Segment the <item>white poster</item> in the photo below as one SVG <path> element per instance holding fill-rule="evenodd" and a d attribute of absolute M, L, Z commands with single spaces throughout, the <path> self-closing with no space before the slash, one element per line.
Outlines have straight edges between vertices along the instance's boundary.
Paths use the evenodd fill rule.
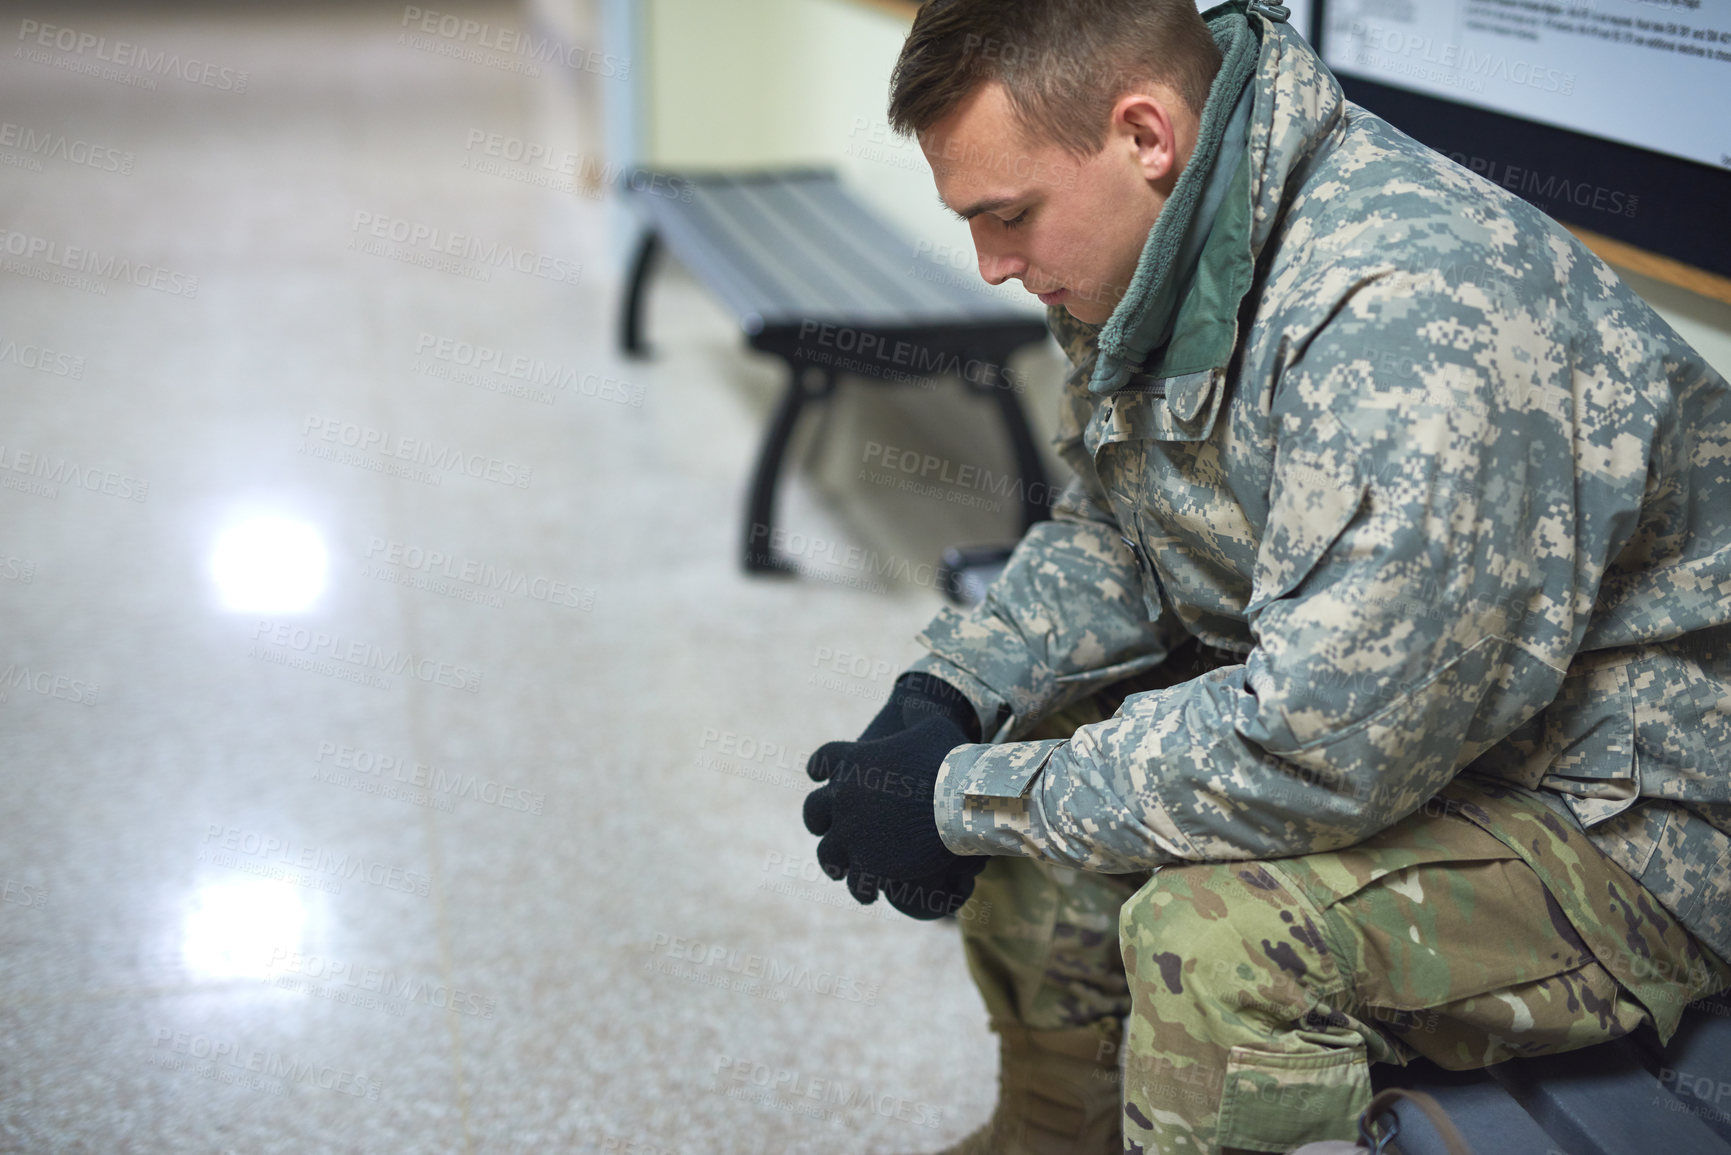
<path fill-rule="evenodd" d="M 1323 56 L 1334 71 L 1716 166 L 1731 167 L 1731 0 L 1330 0 L 1325 13 Z"/>

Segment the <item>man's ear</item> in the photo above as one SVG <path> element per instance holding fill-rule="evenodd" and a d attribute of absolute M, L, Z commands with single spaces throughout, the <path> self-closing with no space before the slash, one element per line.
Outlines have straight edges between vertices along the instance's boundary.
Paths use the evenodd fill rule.
<path fill-rule="evenodd" d="M 1127 93 L 1116 102 L 1112 110 L 1109 132 L 1114 141 L 1131 152 L 1134 162 L 1148 182 L 1168 189 L 1175 183 L 1183 165 L 1183 149 L 1174 112 L 1178 107 L 1176 94 L 1155 90 Z"/>

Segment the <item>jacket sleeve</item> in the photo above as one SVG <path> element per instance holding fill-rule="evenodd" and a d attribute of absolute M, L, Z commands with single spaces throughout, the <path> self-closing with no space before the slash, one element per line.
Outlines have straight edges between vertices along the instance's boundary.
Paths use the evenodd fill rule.
<path fill-rule="evenodd" d="M 1168 610 L 1148 604 L 1134 560 L 1081 440 L 1089 409 L 1085 385 L 1092 367 L 1091 330 L 1070 319 L 1060 306 L 1048 309 L 1050 327 L 1076 366 L 1065 386 L 1055 447 L 1075 473 L 1053 504 L 1053 518 L 1030 527 L 980 605 L 964 612 L 945 606 L 916 639 L 932 652 L 911 668 L 951 683 L 975 703 L 983 734 L 996 743 L 1029 731 L 1042 717 L 1113 682 L 1158 666 L 1185 632 Z"/>
<path fill-rule="evenodd" d="M 1256 644 L 1244 663 L 1126 701 L 1116 717 L 1078 730 L 1071 740 L 958 747 L 940 770 L 935 808 L 944 842 L 959 854 L 1020 854 L 1100 872 L 1129 872 L 1173 861 L 1259 859 L 1340 848 L 1363 840 L 1414 810 L 1465 766 L 1552 700 L 1584 629 L 1606 561 L 1627 537 L 1647 467 L 1636 414 L 1624 413 L 1614 370 L 1593 382 L 1549 329 L 1516 303 L 1474 300 L 1424 277 L 1396 274 L 1351 295 L 1288 366 L 1272 394 L 1276 439 L 1267 515 L 1246 612 Z"/>

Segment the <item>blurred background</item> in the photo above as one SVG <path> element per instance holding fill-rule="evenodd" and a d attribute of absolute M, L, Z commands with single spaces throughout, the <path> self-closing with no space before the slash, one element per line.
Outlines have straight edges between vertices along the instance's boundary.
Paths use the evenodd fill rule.
<path fill-rule="evenodd" d="M 0 1151 L 879 1152 L 935 1150 L 977 1126 L 994 1102 L 996 1051 L 951 924 L 858 907 L 818 871 L 800 816 L 809 751 L 862 729 L 918 649 L 911 638 L 944 600 L 933 565 L 945 546 L 1013 541 L 1021 524 L 1011 456 L 993 401 L 950 379 L 905 384 L 850 377 L 795 430 L 776 513 L 791 576 L 748 576 L 739 563 L 744 500 L 759 442 L 788 380 L 782 360 L 748 348 L 727 297 L 663 254 L 642 311 L 651 356 L 625 357 L 618 328 L 642 220 L 617 187 L 637 166 L 685 172 L 822 165 L 909 246 L 891 255 L 913 296 L 935 284 L 1038 322 L 1032 298 L 978 281 L 966 228 L 940 209 L 920 150 L 884 125 L 888 74 L 915 7 L 889 0 L 552 0 L 434 3 L 37 4 L 0 8 L 0 910 Z M 1632 272 L 1627 275 L 1723 371 L 1731 371 L 1731 305 Z M 1008 377 L 1040 443 L 1050 437 L 1063 360 L 1049 339 L 1016 352 Z"/>

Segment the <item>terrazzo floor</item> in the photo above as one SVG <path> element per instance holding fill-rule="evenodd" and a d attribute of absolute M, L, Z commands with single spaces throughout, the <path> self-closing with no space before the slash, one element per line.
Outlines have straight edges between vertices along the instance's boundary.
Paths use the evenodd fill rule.
<path fill-rule="evenodd" d="M 992 414 L 957 392 L 847 388 L 804 440 L 781 507 L 790 530 L 911 563 L 882 583 L 813 546 L 800 579 L 748 579 L 734 563 L 744 480 L 781 377 L 775 364 L 744 352 L 728 316 L 675 267 L 657 281 L 651 315 L 654 360 L 624 361 L 613 346 L 623 215 L 582 179 L 541 185 L 523 163 L 479 164 L 489 135 L 547 144 L 596 167 L 606 76 L 560 69 L 531 77 L 400 40 L 401 5 L 6 9 L 0 39 L 0 1040 L 0 1150 L 37 1152 L 881 1152 L 937 1150 L 989 1112 L 996 1054 L 953 927 L 856 906 L 816 868 L 800 816 L 805 752 L 865 725 L 939 602 L 924 568 L 945 544 L 1008 537 L 1015 511 L 972 508 L 860 480 L 861 447 L 889 442 L 1002 468 Z M 475 6 L 463 16 L 523 28 L 532 12 Z M 533 259 L 489 264 L 473 246 L 506 246 Z"/>

